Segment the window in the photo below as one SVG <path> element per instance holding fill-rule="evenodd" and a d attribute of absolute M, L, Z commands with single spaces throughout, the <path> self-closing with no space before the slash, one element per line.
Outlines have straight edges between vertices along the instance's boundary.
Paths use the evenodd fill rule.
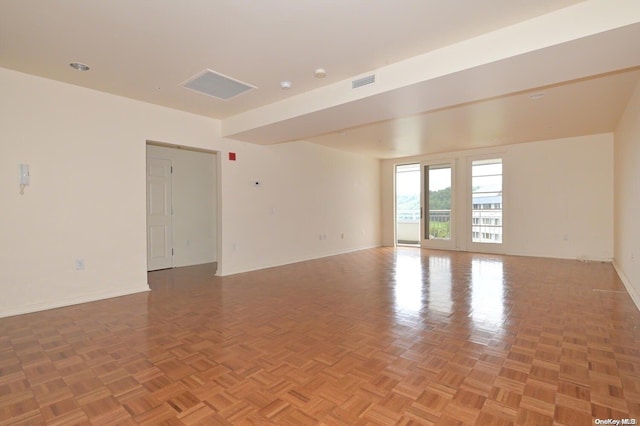
<path fill-rule="evenodd" d="M 502 158 L 495 158 L 486 160 L 476 160 L 472 162 L 471 178 L 472 182 L 471 200 L 472 208 L 472 242 L 477 243 L 487 243 L 500 244 L 502 241 L 502 225 L 503 221 L 502 200 Z"/>

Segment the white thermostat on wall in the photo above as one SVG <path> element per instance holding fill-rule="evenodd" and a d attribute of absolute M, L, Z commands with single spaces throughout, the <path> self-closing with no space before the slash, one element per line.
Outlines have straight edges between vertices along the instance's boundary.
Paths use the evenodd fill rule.
<path fill-rule="evenodd" d="M 20 164 L 19 169 L 19 178 L 20 190 L 20 194 L 24 194 L 24 189 L 30 182 L 30 176 L 29 165 L 27 164 Z"/>

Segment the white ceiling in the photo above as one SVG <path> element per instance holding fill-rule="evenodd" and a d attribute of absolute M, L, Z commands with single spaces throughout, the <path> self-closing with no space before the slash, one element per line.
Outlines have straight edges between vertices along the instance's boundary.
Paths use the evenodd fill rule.
<path fill-rule="evenodd" d="M 19 0 L 0 0 L 0 66 L 7 68 L 222 120 L 224 135 L 258 144 L 303 139 L 384 159 L 447 150 L 612 131 L 638 77 L 638 2 L 626 0 L 535 0 L 301 0 L 137 0 Z M 403 81 L 403 69 L 414 59 L 508 27 L 530 31 L 535 23 L 571 22 L 587 9 L 602 10 L 607 5 L 619 10 L 614 18 L 601 17 L 590 34 L 546 41 L 548 28 L 536 28 L 541 37 L 531 37 L 532 46 L 508 55 L 441 75 Z M 225 102 L 187 90 L 179 85 L 207 68 L 259 88 Z M 343 98 L 331 91 L 356 77 L 385 69 L 396 72 L 391 85 L 382 80 L 378 91 Z M 67 66 L 73 60 L 91 65 L 91 71 L 81 73 Z M 482 88 L 461 94 L 459 88 L 482 80 Z M 320 66 L 328 70 L 326 79 L 314 79 L 312 71 Z M 526 93 L 543 90 L 546 97 L 532 102 Z M 512 75 L 532 74 L 516 82 L 504 76 L 508 69 Z M 283 92 L 279 86 L 280 80 L 292 81 L 292 89 Z M 567 51 L 596 52 L 567 59 Z M 538 64 L 538 72 L 519 72 L 531 68 L 531 60 Z M 438 92 L 438 101 L 429 100 Z"/>

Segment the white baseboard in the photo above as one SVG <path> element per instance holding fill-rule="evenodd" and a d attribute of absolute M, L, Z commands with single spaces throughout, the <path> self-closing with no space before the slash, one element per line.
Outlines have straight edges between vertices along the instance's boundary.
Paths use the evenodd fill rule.
<path fill-rule="evenodd" d="M 624 272 L 614 259 L 613 263 L 614 268 L 627 291 L 631 297 L 637 308 L 640 310 L 640 293 L 632 286 L 630 281 Z"/>
<path fill-rule="evenodd" d="M 0 318 L 8 317 L 69 306 L 106 299 L 144 292 L 151 291 L 146 283 L 143 287 L 138 288 L 122 289 L 111 291 L 88 294 L 60 299 L 53 302 L 44 302 L 13 307 L 7 310 L 0 310 Z"/>

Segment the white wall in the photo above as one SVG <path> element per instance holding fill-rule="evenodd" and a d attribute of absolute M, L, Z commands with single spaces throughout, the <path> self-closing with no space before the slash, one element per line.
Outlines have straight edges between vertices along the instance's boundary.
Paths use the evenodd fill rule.
<path fill-rule="evenodd" d="M 614 265 L 637 306 L 640 308 L 640 83 L 639 81 L 616 130 L 614 148 L 615 183 L 614 188 L 615 210 L 615 250 Z"/>
<path fill-rule="evenodd" d="M 219 121 L 74 86 L 0 68 L 0 317 L 147 290 L 146 263 L 146 178 L 145 174 L 146 142 L 151 141 L 221 152 L 218 156 L 218 274 L 228 274 L 380 245 L 380 164 L 377 160 L 344 153 L 303 142 L 266 147 L 221 139 Z M 31 185 L 19 196 L 18 166 L 21 162 L 31 165 Z M 85 259 L 85 271 L 75 271 L 76 258 Z M 228 152 L 238 152 L 238 161 L 228 161 Z M 260 189 L 250 185 L 255 178 L 262 181 Z M 327 235 L 326 240 L 318 240 L 320 234 Z"/>
<path fill-rule="evenodd" d="M 457 152 L 428 157 L 416 157 L 399 160 L 384 160 L 383 165 L 383 245 L 394 245 L 393 188 L 393 174 L 394 164 L 425 161 L 431 158 L 458 158 L 459 181 L 464 182 L 468 175 L 463 170 L 469 159 L 475 156 L 495 153 L 503 157 L 505 209 L 504 252 L 508 254 L 564 258 L 612 260 L 613 254 L 613 134 L 596 135 L 511 145 L 490 149 Z M 459 234 L 457 248 L 464 250 L 468 247 L 468 236 Z M 457 193 L 464 195 L 469 188 L 465 186 L 464 191 Z M 464 232 L 465 226 L 457 226 Z"/>
<path fill-rule="evenodd" d="M 0 316 L 4 316 L 147 290 L 146 264 L 145 153 L 146 139 L 159 140 L 212 149 L 220 125 L 217 121 L 0 68 L 0 131 L 3 139 L 0 145 L 0 235 L 2 239 L 0 246 Z M 20 196 L 18 188 L 18 167 L 19 163 L 29 163 L 31 171 L 31 183 Z M 75 271 L 75 261 L 84 258 L 85 270 Z"/>
<path fill-rule="evenodd" d="M 229 274 L 267 267 L 380 245 L 380 160 L 346 153 L 305 142 L 296 142 L 268 146 L 236 144 L 237 161 L 222 160 L 226 167 L 222 185 L 223 231 L 226 235 L 223 250 L 222 274 Z M 233 220 L 225 219 L 233 215 Z"/>
<path fill-rule="evenodd" d="M 172 223 L 174 256 L 172 266 L 177 267 L 207 263 L 216 261 L 216 226 L 217 222 L 216 191 L 217 182 L 216 165 L 216 154 L 212 153 L 185 149 L 180 149 L 155 145 L 147 145 L 147 157 L 170 159 L 173 167 L 172 180 Z"/>
<path fill-rule="evenodd" d="M 514 254 L 593 260 L 613 260 L 613 134 L 602 134 L 515 145 L 509 147 L 508 153 L 510 162 L 507 171 L 508 199 L 509 251 Z"/>

